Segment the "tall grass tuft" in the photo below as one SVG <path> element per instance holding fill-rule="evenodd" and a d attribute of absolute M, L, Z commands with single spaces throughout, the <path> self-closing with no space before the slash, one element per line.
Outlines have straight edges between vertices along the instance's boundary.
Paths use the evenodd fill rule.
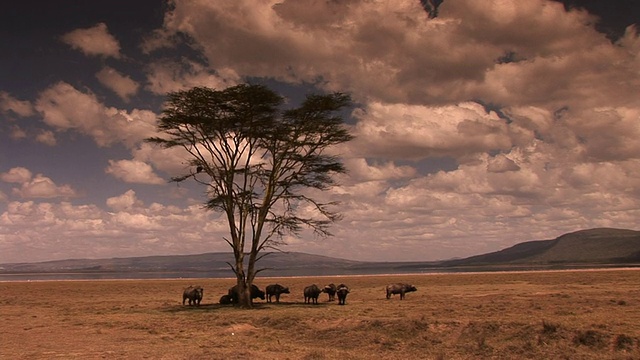
<path fill-rule="evenodd" d="M 574 345 L 581 345 L 596 348 L 600 348 L 604 347 L 605 343 L 604 335 L 596 330 L 588 330 L 584 331 L 577 331 L 574 336 L 573 341 Z"/>

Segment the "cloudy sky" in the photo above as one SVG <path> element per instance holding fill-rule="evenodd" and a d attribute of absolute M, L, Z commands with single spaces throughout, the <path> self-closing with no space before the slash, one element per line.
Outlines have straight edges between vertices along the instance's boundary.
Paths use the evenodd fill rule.
<path fill-rule="evenodd" d="M 417 0 L 244 0 L 226 1 L 180 0 L 170 4 L 160 0 L 95 1 L 73 0 L 45 1 L 23 0 L 4 4 L 0 22 L 0 263 L 77 258 L 98 258 L 197 253 L 230 250 L 224 241 L 226 224 L 219 214 L 202 210 L 203 190 L 194 185 L 167 183 L 167 179 L 185 170 L 185 159 L 141 141 L 154 134 L 165 93 L 197 86 L 222 88 L 247 81 L 265 83 L 288 98 L 293 106 L 311 92 L 338 91 L 350 93 L 356 104 L 345 119 L 356 139 L 339 149 L 349 172 L 327 196 L 340 200 L 344 219 L 332 228 L 333 237 L 289 239 L 284 249 L 359 260 L 431 260 L 468 256 L 499 250 L 524 241 L 553 238 L 567 232 L 596 227 L 640 229 L 640 41 L 634 23 L 640 22 L 638 1 L 445 0 L 432 20 Z"/>

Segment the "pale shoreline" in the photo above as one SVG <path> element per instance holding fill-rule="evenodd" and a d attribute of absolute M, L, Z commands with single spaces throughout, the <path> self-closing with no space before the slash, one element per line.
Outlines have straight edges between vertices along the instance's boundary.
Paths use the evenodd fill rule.
<path fill-rule="evenodd" d="M 482 271 L 448 272 L 430 272 L 408 273 L 355 274 L 317 275 L 291 276 L 267 276 L 257 278 L 259 279 L 288 279 L 311 278 L 325 278 L 348 277 L 358 278 L 363 277 L 391 277 L 414 276 L 447 276 L 501 274 L 551 273 L 582 272 L 601 272 L 624 271 L 640 271 L 640 267 L 602 267 L 598 268 L 583 268 L 561 269 L 508 270 Z M 169 281 L 202 280 L 212 279 L 221 280 L 235 280 L 235 277 L 171 277 L 163 278 L 159 277 L 157 278 L 98 278 L 92 279 L 88 278 L 82 279 L 32 279 L 0 280 L 0 283 L 41 282 L 84 282 L 125 281 Z M 80 273 L 32 273 L 32 275 L 78 275 Z M 0 276 L 11 276 L 15 275 L 16 277 L 30 275 L 31 273 L 26 273 L 22 274 L 0 274 Z"/>

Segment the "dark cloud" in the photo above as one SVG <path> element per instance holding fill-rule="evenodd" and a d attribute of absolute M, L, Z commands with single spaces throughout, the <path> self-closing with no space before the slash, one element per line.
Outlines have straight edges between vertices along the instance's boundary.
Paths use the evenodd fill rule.
<path fill-rule="evenodd" d="M 577 9 L 584 9 L 590 13 L 597 16 L 600 20 L 596 25 L 597 30 L 607 35 L 607 37 L 613 41 L 618 40 L 624 33 L 627 26 L 640 24 L 640 1 L 634 0 L 553 0 L 563 3 L 566 10 Z"/>

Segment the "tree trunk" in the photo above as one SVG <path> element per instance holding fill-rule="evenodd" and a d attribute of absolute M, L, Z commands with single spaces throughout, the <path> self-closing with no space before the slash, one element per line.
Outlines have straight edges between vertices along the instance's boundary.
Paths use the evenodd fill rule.
<path fill-rule="evenodd" d="M 236 306 L 249 309 L 253 307 L 251 299 L 251 284 L 244 271 L 244 267 L 243 262 L 244 258 L 244 254 L 239 250 L 240 246 L 234 248 L 235 262 L 235 266 L 234 270 L 236 275 L 237 281 L 237 288 L 236 297 L 237 301 Z"/>
<path fill-rule="evenodd" d="M 236 295 L 237 299 L 237 306 L 242 308 L 246 308 L 248 309 L 253 307 L 251 296 L 251 285 L 245 275 L 243 270 L 237 271 L 237 291 Z"/>
<path fill-rule="evenodd" d="M 246 284 L 243 281 L 243 285 L 241 290 L 239 286 L 238 302 L 238 306 L 242 308 L 248 309 L 253 307 L 251 296 L 251 286 Z"/>

